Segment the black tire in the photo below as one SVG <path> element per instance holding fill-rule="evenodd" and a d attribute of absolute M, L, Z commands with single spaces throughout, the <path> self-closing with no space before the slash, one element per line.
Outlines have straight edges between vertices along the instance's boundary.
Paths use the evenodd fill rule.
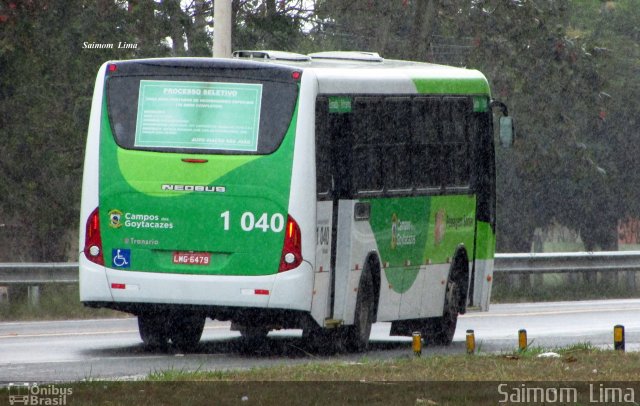
<path fill-rule="evenodd" d="M 460 309 L 460 290 L 457 283 L 452 280 L 448 280 L 445 294 L 444 309 L 443 316 L 441 317 L 426 319 L 421 334 L 427 345 L 449 345 L 452 343 L 454 334 L 456 329 L 457 321 Z"/>
<path fill-rule="evenodd" d="M 140 314 L 138 317 L 138 324 L 140 336 L 145 346 L 149 349 L 159 349 L 166 348 L 169 339 L 169 335 L 167 329 L 167 316 L 160 314 Z"/>
<path fill-rule="evenodd" d="M 173 317 L 170 329 L 170 338 L 174 345 L 179 349 L 183 351 L 192 351 L 197 347 L 202 335 L 206 318 L 205 316 L 193 313 L 195 314 L 178 314 Z"/>
<path fill-rule="evenodd" d="M 270 330 L 266 327 L 260 326 L 240 326 L 238 329 L 241 335 L 241 340 L 240 353 L 248 355 L 252 355 L 268 353 L 269 349 L 269 344 L 267 336 Z"/>
<path fill-rule="evenodd" d="M 369 340 L 374 317 L 374 291 L 372 275 L 369 271 L 365 271 L 361 277 L 355 310 L 354 321 L 354 325 L 345 327 L 343 342 L 347 351 L 354 352 L 362 352 L 367 350 L 369 344 Z"/>

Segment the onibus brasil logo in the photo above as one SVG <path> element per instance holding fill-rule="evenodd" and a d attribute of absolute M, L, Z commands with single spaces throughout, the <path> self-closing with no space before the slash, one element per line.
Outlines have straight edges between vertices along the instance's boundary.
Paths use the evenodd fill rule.
<path fill-rule="evenodd" d="M 36 383 L 25 383 L 19 384 L 9 383 L 8 387 L 9 401 L 9 405 L 44 405 L 61 406 L 66 405 L 70 397 L 73 393 L 73 388 L 67 387 L 61 387 L 51 384 L 41 386 Z"/>

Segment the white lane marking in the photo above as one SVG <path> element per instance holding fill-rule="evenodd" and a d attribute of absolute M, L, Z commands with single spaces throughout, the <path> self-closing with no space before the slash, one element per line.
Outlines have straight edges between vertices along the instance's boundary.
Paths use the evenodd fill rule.
<path fill-rule="evenodd" d="M 131 329 L 129 330 L 98 331 L 84 332 L 70 332 L 48 333 L 29 334 L 11 333 L 3 335 L 0 335 L 0 339 L 21 338 L 55 337 L 72 336 L 106 335 L 111 335 L 133 333 L 137 333 L 140 331 L 137 329 Z M 230 326 L 222 325 L 217 326 L 206 326 L 204 330 L 215 330 L 228 329 Z"/>
<path fill-rule="evenodd" d="M 465 318 L 474 318 L 497 317 L 533 316 L 556 315 L 570 314 L 616 312 L 640 311 L 640 307 L 636 308 L 626 308 L 587 309 L 563 310 L 550 311 L 526 312 L 500 313 L 483 313 L 477 312 L 469 313 L 459 316 Z"/>
<path fill-rule="evenodd" d="M 11 333 L 4 335 L 0 335 L 0 339 L 17 338 L 51 337 L 72 336 L 106 335 L 111 334 L 118 334 L 131 333 L 138 332 L 138 330 L 116 330 L 112 331 L 103 331 L 81 332 L 46 333 L 30 334 Z"/>

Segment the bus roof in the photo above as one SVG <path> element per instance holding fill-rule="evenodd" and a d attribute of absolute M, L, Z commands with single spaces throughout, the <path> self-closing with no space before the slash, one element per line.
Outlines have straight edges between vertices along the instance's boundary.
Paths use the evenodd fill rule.
<path fill-rule="evenodd" d="M 475 70 L 422 62 L 384 59 L 374 52 L 338 51 L 321 52 L 306 55 L 277 51 L 236 51 L 233 56 L 238 59 L 251 60 L 298 67 L 306 71 L 311 69 L 316 74 L 320 93 L 332 94 L 351 93 L 398 93 L 447 94 L 491 95 L 486 77 L 480 72 Z"/>
<path fill-rule="evenodd" d="M 159 66 L 197 66 L 203 68 L 217 66 L 228 68 L 254 68 L 266 63 L 272 66 L 278 66 L 298 69 L 305 72 L 313 71 L 318 83 L 318 93 L 323 94 L 427 94 L 450 95 L 491 95 L 487 80 L 483 74 L 476 70 L 422 62 L 383 59 L 377 53 L 365 52 L 349 52 L 339 51 L 323 52 L 307 55 L 278 51 L 236 51 L 232 59 L 198 58 L 162 58 L 130 61 Z"/>

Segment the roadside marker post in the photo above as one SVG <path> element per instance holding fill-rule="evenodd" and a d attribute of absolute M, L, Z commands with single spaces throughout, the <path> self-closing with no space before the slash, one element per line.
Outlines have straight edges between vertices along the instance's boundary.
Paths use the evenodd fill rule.
<path fill-rule="evenodd" d="M 614 349 L 617 350 L 625 352 L 625 337 L 624 326 L 622 325 L 615 325 L 614 328 Z"/>
<path fill-rule="evenodd" d="M 527 336 L 527 331 L 524 329 L 520 329 L 518 332 L 518 343 L 519 351 L 522 352 L 526 350 L 528 345 Z"/>
<path fill-rule="evenodd" d="M 466 344 L 467 354 L 474 354 L 476 345 L 475 342 L 475 337 L 474 330 L 470 329 L 466 331 Z"/>
<path fill-rule="evenodd" d="M 421 333 L 419 332 L 414 332 L 412 335 L 412 347 L 414 354 L 416 357 L 420 357 L 422 352 L 422 340 Z"/>

